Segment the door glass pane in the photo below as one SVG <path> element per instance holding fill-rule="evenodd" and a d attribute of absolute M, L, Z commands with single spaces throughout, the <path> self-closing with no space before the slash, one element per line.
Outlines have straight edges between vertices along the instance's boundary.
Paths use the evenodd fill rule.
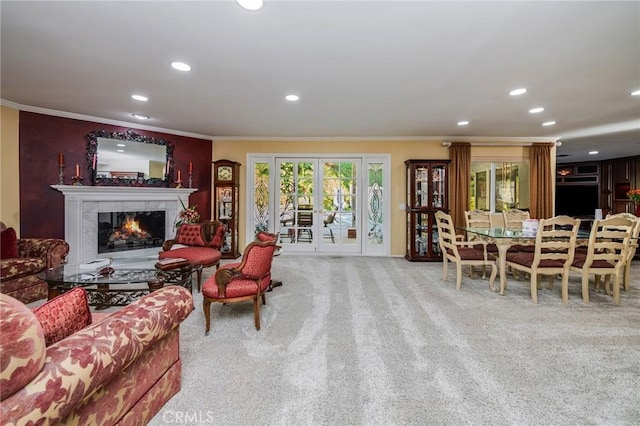
<path fill-rule="evenodd" d="M 255 188 L 253 196 L 254 206 L 253 210 L 254 233 L 257 233 L 261 231 L 268 231 L 270 227 L 269 218 L 269 201 L 270 197 L 269 184 L 269 163 L 256 162 L 254 165 L 254 188 Z"/>
<path fill-rule="evenodd" d="M 374 244 L 379 245 L 383 244 L 383 169 L 383 164 L 370 162 L 367 166 L 368 168 L 367 212 L 368 222 L 368 240 L 369 244 Z"/>
<path fill-rule="evenodd" d="M 495 180 L 495 212 L 500 212 L 519 207 L 519 167 L 518 163 L 496 163 Z"/>

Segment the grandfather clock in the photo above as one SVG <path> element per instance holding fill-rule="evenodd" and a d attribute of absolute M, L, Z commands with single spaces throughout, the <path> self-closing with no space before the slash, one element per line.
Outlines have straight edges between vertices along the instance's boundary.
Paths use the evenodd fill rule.
<path fill-rule="evenodd" d="M 214 201 L 215 219 L 224 224 L 226 228 L 221 248 L 222 258 L 233 259 L 239 258 L 238 241 L 239 207 L 238 203 L 239 195 L 239 169 L 241 164 L 237 162 L 226 160 L 218 160 L 213 162 L 214 166 Z"/>

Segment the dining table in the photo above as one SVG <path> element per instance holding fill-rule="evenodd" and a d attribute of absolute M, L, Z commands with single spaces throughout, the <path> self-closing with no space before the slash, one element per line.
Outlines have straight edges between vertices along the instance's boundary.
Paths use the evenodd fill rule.
<path fill-rule="evenodd" d="M 503 227 L 475 228 L 477 227 L 459 227 L 458 229 L 467 233 L 468 239 L 471 239 L 472 235 L 475 239 L 488 243 L 492 243 L 496 245 L 498 252 L 498 267 L 500 278 L 500 289 L 499 294 L 504 297 L 507 285 L 506 262 L 507 252 L 510 247 L 514 245 L 528 246 L 535 245 L 536 239 L 536 232 L 519 229 L 507 229 Z M 581 229 L 578 232 L 576 245 L 586 245 L 588 242 L 590 231 Z"/>

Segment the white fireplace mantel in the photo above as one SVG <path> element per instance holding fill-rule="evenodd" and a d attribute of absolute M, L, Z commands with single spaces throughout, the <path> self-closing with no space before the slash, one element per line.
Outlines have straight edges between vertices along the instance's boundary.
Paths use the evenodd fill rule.
<path fill-rule="evenodd" d="M 65 239 L 71 248 L 66 261 L 71 264 L 84 262 L 98 258 L 98 213 L 116 211 L 143 211 L 160 210 L 165 211 L 165 235 L 169 238 L 173 237 L 174 227 L 174 222 L 183 205 L 188 206 L 188 196 L 199 189 L 195 188 L 126 187 L 110 186 L 50 185 L 51 187 L 63 193 L 65 198 Z M 158 252 L 158 248 L 110 253 L 108 257 L 128 257 L 134 255 L 151 255 Z"/>

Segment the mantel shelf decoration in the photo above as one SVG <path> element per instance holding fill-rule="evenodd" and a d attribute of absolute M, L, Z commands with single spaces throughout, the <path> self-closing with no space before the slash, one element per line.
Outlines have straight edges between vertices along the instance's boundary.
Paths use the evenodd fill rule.
<path fill-rule="evenodd" d="M 123 186 L 146 187 L 169 187 L 173 182 L 174 160 L 173 154 L 174 148 L 173 143 L 163 139 L 142 135 L 130 130 L 123 132 L 110 132 L 103 130 L 91 131 L 86 135 L 87 147 L 86 159 L 90 186 Z M 136 143 L 122 148 L 127 150 L 127 154 L 112 149 L 107 152 L 104 147 L 111 142 L 126 145 L 128 141 Z M 146 158 L 144 150 L 147 144 L 150 151 L 152 148 L 164 150 L 162 158 L 153 160 L 150 153 Z M 126 165 L 121 168 L 111 166 L 106 171 L 101 168 L 109 160 L 110 164 L 124 161 Z M 131 165 L 137 163 L 146 164 L 142 169 L 135 170 Z"/>

